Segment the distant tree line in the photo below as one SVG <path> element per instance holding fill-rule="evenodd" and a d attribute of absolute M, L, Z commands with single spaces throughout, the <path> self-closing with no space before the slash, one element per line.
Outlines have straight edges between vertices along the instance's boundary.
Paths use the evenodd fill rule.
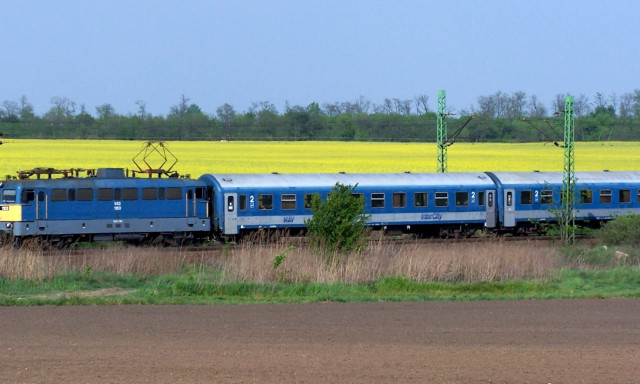
<path fill-rule="evenodd" d="M 245 112 L 239 112 L 229 104 L 220 105 L 214 113 L 207 113 L 183 94 L 178 103 L 172 106 L 166 116 L 155 116 L 146 111 L 146 102 L 138 100 L 136 113 L 119 114 L 111 104 L 107 103 L 96 107 L 94 114 L 87 110 L 84 104 L 79 105 L 65 97 L 51 98 L 51 107 L 45 114 L 38 115 L 25 95 L 18 101 L 5 100 L 0 109 L 0 131 L 13 138 L 163 140 L 292 140 L 393 141 L 436 141 L 436 113 L 429 105 L 429 96 L 419 95 L 411 99 L 384 99 L 382 103 L 376 105 L 363 96 L 352 102 L 325 103 L 321 105 L 316 102 L 303 106 L 286 104 L 282 113 L 269 101 L 255 102 Z M 448 117 L 449 132 L 453 132 L 473 115 L 472 119 L 458 139 L 477 142 L 522 142 L 562 140 L 562 126 L 565 95 L 559 94 L 548 108 L 534 95 L 529 96 L 520 91 L 509 94 L 498 91 L 491 95 L 478 97 L 477 106 L 459 110 L 455 118 Z M 618 140 L 640 140 L 640 89 L 620 96 L 597 93 L 591 101 L 586 95 L 575 96 L 576 139 L 583 141 Z"/>

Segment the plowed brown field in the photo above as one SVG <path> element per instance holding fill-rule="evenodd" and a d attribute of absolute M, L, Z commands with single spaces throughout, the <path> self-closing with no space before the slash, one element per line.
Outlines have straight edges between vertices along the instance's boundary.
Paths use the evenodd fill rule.
<path fill-rule="evenodd" d="M 388 303 L 374 303 L 220 306 L 150 306 L 0 307 L 0 383 L 196 383 L 472 383 L 640 383 L 640 300 L 625 299 L 580 300 Z"/>

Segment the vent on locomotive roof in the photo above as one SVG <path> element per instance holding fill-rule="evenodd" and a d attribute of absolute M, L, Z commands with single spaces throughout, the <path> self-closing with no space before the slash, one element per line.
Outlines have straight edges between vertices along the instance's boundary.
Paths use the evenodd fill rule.
<path fill-rule="evenodd" d="M 98 178 L 102 178 L 117 179 L 125 178 L 125 173 L 123 168 L 98 168 L 96 173 L 96 177 Z"/>

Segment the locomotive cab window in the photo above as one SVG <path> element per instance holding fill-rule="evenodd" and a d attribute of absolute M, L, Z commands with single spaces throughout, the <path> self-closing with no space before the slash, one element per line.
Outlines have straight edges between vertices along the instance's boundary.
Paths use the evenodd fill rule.
<path fill-rule="evenodd" d="M 448 192 L 436 192 L 435 195 L 435 205 L 438 207 L 444 207 L 448 206 Z"/>
<path fill-rule="evenodd" d="M 158 189 L 158 200 L 165 200 L 166 198 L 166 188 L 162 187 L 161 187 L 159 188 Z"/>
<path fill-rule="evenodd" d="M 619 202 L 622 203 L 630 203 L 631 201 L 631 191 L 629 190 L 620 190 L 619 193 Z"/>
<path fill-rule="evenodd" d="M 16 200 L 16 194 L 17 196 L 16 190 L 12 189 L 5 189 L 2 194 L 2 201 L 6 203 L 14 203 Z"/>
<path fill-rule="evenodd" d="M 285 194 L 281 195 L 281 208 L 284 210 L 292 210 L 296 209 L 296 195 L 294 194 Z"/>
<path fill-rule="evenodd" d="M 456 206 L 468 206 L 469 204 L 469 196 L 468 192 L 456 192 L 455 195 L 455 202 Z"/>
<path fill-rule="evenodd" d="M 542 190 L 541 193 L 541 203 L 544 204 L 552 204 L 553 202 L 553 191 L 551 190 Z"/>
<path fill-rule="evenodd" d="M 76 189 L 71 188 L 70 190 L 69 188 L 67 192 L 68 196 L 68 201 L 75 201 L 76 199 Z"/>
<path fill-rule="evenodd" d="M 269 194 L 262 194 L 258 196 L 258 208 L 261 210 L 269 210 L 273 209 L 273 195 Z"/>
<path fill-rule="evenodd" d="M 371 207 L 374 208 L 384 208 L 385 204 L 385 194 L 383 193 L 372 193 L 371 196 Z"/>
<path fill-rule="evenodd" d="M 36 200 L 35 199 L 35 194 L 34 190 L 30 189 L 26 189 L 28 190 L 24 190 L 22 193 L 21 199 L 23 203 L 24 203 Z"/>
<path fill-rule="evenodd" d="M 426 207 L 427 205 L 427 193 L 425 192 L 416 192 L 418 193 L 414 193 L 414 206 L 417 207 Z"/>
<path fill-rule="evenodd" d="M 593 200 L 593 191 L 591 190 L 580 190 L 580 203 L 583 204 L 591 204 Z"/>
<path fill-rule="evenodd" d="M 247 196 L 245 195 L 239 195 L 238 198 L 238 210 L 239 210 L 243 211 L 247 209 Z"/>
<path fill-rule="evenodd" d="M 195 191 L 196 195 L 196 199 L 205 199 L 206 197 L 206 192 L 205 188 L 199 187 L 198 189 L 197 187 Z"/>
<path fill-rule="evenodd" d="M 531 205 L 533 200 L 532 201 L 532 197 L 533 195 L 531 190 L 523 191 L 525 190 L 521 191 L 520 192 L 520 204 L 525 205 Z"/>
<path fill-rule="evenodd" d="M 609 189 L 604 189 L 600 191 L 599 200 L 601 204 L 605 204 L 613 202 L 612 201 L 612 191 Z"/>
<path fill-rule="evenodd" d="M 393 203 L 393 207 L 396 208 L 402 208 L 406 207 L 406 194 L 404 193 L 393 193 L 393 198 L 392 196 Z"/>

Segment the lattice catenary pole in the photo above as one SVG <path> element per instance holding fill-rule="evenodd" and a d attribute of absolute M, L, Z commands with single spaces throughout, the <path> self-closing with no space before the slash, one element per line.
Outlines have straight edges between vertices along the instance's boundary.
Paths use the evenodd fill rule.
<path fill-rule="evenodd" d="M 437 116 L 437 172 L 445 173 L 447 170 L 447 123 L 446 118 L 447 114 L 446 109 L 446 95 L 445 90 L 439 90 L 437 98 L 438 111 Z"/>
<path fill-rule="evenodd" d="M 576 181 L 574 171 L 574 130 L 575 126 L 574 115 L 574 96 L 566 96 L 565 100 L 564 119 L 564 167 L 563 180 L 562 203 L 562 226 L 561 231 L 562 239 L 567 245 L 573 243 L 575 238 L 575 212 L 574 208 L 575 192 L 575 185 Z"/>

